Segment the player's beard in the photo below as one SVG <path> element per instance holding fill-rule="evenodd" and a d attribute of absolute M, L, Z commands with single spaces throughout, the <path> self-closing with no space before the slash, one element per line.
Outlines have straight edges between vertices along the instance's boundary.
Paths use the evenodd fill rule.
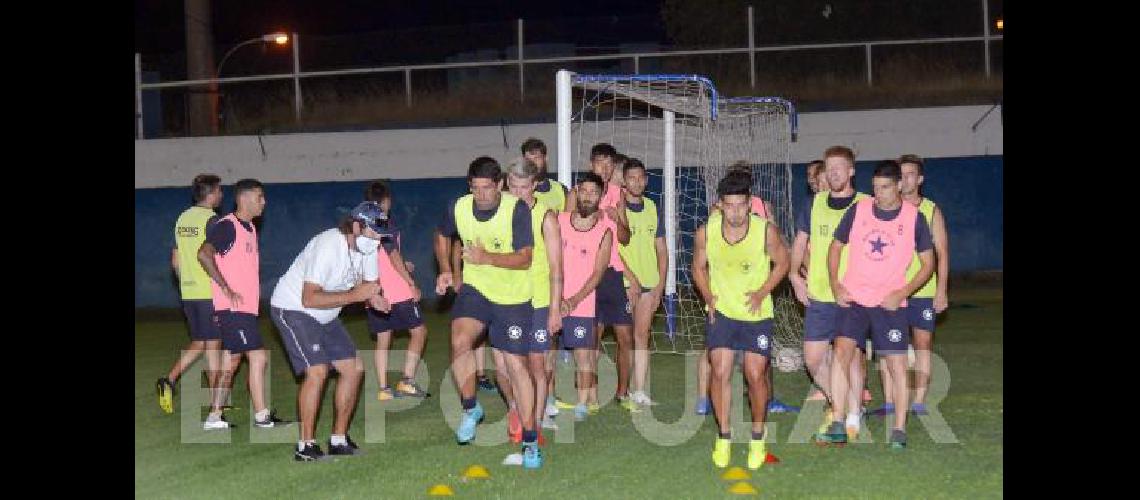
<path fill-rule="evenodd" d="M 578 213 L 580 217 L 585 219 L 590 217 L 597 212 L 598 207 L 597 203 L 589 204 L 579 201 L 577 207 Z"/>

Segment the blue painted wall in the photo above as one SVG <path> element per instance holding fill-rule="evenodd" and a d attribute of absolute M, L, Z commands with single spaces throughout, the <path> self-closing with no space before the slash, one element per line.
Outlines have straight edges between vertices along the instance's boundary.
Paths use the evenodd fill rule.
<path fill-rule="evenodd" d="M 925 194 L 942 206 L 949 226 L 952 272 L 1003 269 L 1003 156 L 998 156 L 928 159 L 926 166 Z M 361 200 L 366 182 L 324 182 L 317 183 L 273 184 L 266 186 L 267 206 L 261 224 L 262 296 L 267 301 L 277 280 L 312 236 L 334 225 L 340 217 Z M 189 187 L 141 189 L 135 191 L 135 307 L 175 307 L 179 300 L 177 283 L 170 268 L 170 257 L 173 240 L 172 229 L 177 216 L 191 204 Z M 404 256 L 415 264 L 415 277 L 427 300 L 433 298 L 435 267 L 432 246 L 432 232 L 448 202 L 466 191 L 464 177 L 390 181 L 395 195 L 393 217 L 403 231 Z M 808 196 L 804 165 L 794 165 L 793 203 L 797 210 Z M 869 193 L 874 162 L 857 162 L 856 189 Z M 231 186 L 226 186 L 221 214 L 232 210 L 234 200 Z M 650 176 L 649 191 L 660 192 L 660 174 Z M 231 184 L 237 179 L 223 179 Z"/>

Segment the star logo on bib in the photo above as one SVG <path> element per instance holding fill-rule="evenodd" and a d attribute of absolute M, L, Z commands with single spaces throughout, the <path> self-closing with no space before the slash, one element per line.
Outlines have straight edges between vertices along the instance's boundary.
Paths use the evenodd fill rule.
<path fill-rule="evenodd" d="M 742 270 L 745 274 L 749 272 L 751 268 L 751 264 L 747 261 L 742 263 Z"/>
<path fill-rule="evenodd" d="M 515 325 L 511 325 L 508 329 L 508 335 L 511 340 L 518 340 L 521 336 L 522 331 L 521 327 Z"/>
<path fill-rule="evenodd" d="M 535 340 L 540 343 L 545 343 L 547 338 L 547 330 L 537 330 L 535 333 Z"/>
<path fill-rule="evenodd" d="M 922 314 L 923 319 L 927 321 L 931 321 L 934 317 L 933 310 L 929 308 L 925 308 L 927 309 L 923 309 Z"/>
<path fill-rule="evenodd" d="M 881 236 L 876 236 L 876 240 L 868 242 L 871 244 L 871 252 L 874 253 L 876 252 L 883 256 L 883 248 L 889 245 L 889 243 L 883 242 Z"/>
<path fill-rule="evenodd" d="M 768 345 L 769 345 L 769 341 L 766 335 L 760 335 L 757 339 L 757 345 L 759 349 L 767 349 Z"/>
<path fill-rule="evenodd" d="M 579 339 L 583 339 L 586 332 L 584 327 L 580 326 L 576 326 L 578 327 L 575 327 L 574 332 L 575 337 Z"/>

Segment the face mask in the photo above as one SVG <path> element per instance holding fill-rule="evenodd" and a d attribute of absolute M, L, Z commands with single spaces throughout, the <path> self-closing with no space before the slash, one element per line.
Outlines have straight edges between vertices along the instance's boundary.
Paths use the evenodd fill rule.
<path fill-rule="evenodd" d="M 359 251 L 363 254 L 367 255 L 375 253 L 381 243 L 377 240 L 360 235 L 356 237 L 355 241 L 358 252 Z"/>

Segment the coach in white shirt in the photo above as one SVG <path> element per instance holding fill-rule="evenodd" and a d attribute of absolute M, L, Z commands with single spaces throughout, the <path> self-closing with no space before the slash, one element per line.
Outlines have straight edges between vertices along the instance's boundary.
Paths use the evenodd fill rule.
<path fill-rule="evenodd" d="M 377 259 L 374 255 L 387 232 L 387 216 L 375 202 L 364 202 L 353 209 L 336 228 L 329 229 L 312 238 L 277 283 L 270 301 L 272 319 L 280 333 L 295 375 L 305 376 L 298 390 L 298 410 L 301 436 L 294 457 L 298 461 L 320 460 L 325 456 L 314 440 L 315 421 L 330 365 L 340 374 L 335 397 L 336 414 L 329 445 L 329 455 L 354 455 L 359 451 L 347 434 L 363 374 L 363 364 L 347 331 L 338 317 L 341 308 L 347 304 L 367 301 L 375 309 L 387 312 L 391 306 L 382 295 L 378 279 Z"/>

